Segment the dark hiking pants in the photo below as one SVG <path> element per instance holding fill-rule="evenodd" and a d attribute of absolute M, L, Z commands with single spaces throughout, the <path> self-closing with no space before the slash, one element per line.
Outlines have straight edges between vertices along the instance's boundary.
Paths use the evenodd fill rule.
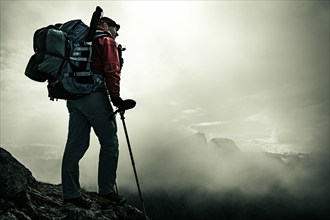
<path fill-rule="evenodd" d="M 106 194 L 114 191 L 114 186 L 116 178 L 116 173 L 118 161 L 118 143 L 116 122 L 110 118 L 113 110 L 108 97 L 106 93 L 94 92 L 77 100 L 67 100 L 67 107 L 70 115 L 69 118 L 69 128 L 67 140 L 62 162 L 62 178 L 63 198 L 65 199 L 78 197 L 80 196 L 79 169 L 79 162 L 89 147 L 90 141 L 90 132 L 92 127 L 98 139 L 101 147 L 100 148 L 98 170 L 98 178 L 99 194 Z"/>

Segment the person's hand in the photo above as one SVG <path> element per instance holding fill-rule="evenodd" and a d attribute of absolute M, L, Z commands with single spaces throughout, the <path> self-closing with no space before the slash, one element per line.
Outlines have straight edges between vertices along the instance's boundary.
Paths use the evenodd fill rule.
<path fill-rule="evenodd" d="M 136 102 L 132 99 L 121 100 L 123 99 L 119 97 L 116 97 L 111 100 L 113 104 L 113 105 L 117 107 L 119 111 L 131 109 L 135 107 L 136 106 Z"/>
<path fill-rule="evenodd" d="M 125 105 L 124 102 L 121 97 L 118 97 L 114 98 L 111 100 L 114 106 L 115 106 L 119 109 L 124 109 Z"/>

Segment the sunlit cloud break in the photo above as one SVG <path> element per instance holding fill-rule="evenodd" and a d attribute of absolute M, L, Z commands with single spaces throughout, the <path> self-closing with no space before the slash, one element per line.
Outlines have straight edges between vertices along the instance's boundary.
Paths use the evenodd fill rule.
<path fill-rule="evenodd" d="M 206 112 L 204 110 L 198 107 L 192 109 L 188 109 L 181 111 L 182 114 L 187 115 L 202 115 Z"/>
<path fill-rule="evenodd" d="M 204 122 L 191 125 L 191 127 L 201 127 L 214 126 L 221 125 L 225 123 L 222 121 L 216 121 L 214 122 Z"/>

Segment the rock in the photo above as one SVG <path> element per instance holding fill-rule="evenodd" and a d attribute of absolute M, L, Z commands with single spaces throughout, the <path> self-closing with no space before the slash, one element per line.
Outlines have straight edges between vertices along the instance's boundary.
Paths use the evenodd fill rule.
<path fill-rule="evenodd" d="M 34 178 L 29 170 L 12 156 L 9 152 L 2 148 L 0 148 L 0 195 L 5 198 L 14 197 L 19 193 L 27 189 L 28 186 L 35 182 Z"/>
<path fill-rule="evenodd" d="M 135 208 L 127 204 L 119 206 L 111 206 L 104 209 L 96 203 L 97 195 L 95 192 L 90 192 L 84 191 L 83 196 L 93 202 L 92 208 L 88 210 L 78 208 L 67 211 L 62 210 L 62 194 L 61 185 L 57 185 L 36 181 L 31 172 L 8 152 L 0 147 L 0 204 L 0 220 L 14 220 L 18 219 L 27 220 L 35 219 L 50 220 L 56 219 L 69 220 L 79 219 L 80 220 L 92 220 L 96 219 L 101 220 L 143 220 L 144 216 L 142 212 Z"/>

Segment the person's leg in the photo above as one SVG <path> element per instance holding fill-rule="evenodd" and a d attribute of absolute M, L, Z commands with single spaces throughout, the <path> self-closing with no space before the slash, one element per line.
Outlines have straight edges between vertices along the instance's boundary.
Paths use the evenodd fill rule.
<path fill-rule="evenodd" d="M 97 104 L 93 105 L 98 108 L 98 115 L 94 117 L 90 121 L 95 132 L 99 140 L 101 147 L 99 157 L 98 181 L 99 187 L 99 195 L 97 201 L 100 205 L 118 204 L 122 204 L 126 202 L 126 197 L 118 194 L 115 190 L 114 187 L 116 183 L 116 176 L 118 161 L 119 152 L 118 148 L 117 125 L 115 120 L 113 120 L 111 116 L 113 112 L 112 107 L 107 96 L 104 94 L 97 93 L 94 97 L 95 100 L 99 100 Z"/>
<path fill-rule="evenodd" d="M 106 194 L 114 192 L 114 187 L 116 183 L 118 161 L 119 155 L 119 147 L 117 135 L 116 133 L 117 129 L 115 121 L 108 123 L 108 125 L 104 125 L 104 129 L 109 133 L 107 134 L 98 131 L 101 127 L 96 128 L 94 130 L 98 137 L 101 147 L 99 157 L 98 177 L 99 191 L 100 194 Z"/>
<path fill-rule="evenodd" d="M 74 198 L 81 196 L 79 178 L 79 162 L 87 150 L 89 146 L 90 138 L 90 130 L 91 126 L 89 122 L 86 118 L 76 106 L 77 102 L 76 100 L 74 101 L 68 101 L 67 106 L 70 114 L 69 121 L 69 129 L 65 151 L 63 156 L 62 165 L 62 179 L 63 199 L 67 199 Z"/>
<path fill-rule="evenodd" d="M 100 148 L 99 159 L 98 176 L 99 194 L 106 194 L 114 192 L 114 186 L 116 182 L 116 175 L 118 163 L 119 151 L 118 149 L 119 147 L 117 135 L 117 128 L 116 121 L 111 118 L 111 114 L 113 113 L 113 110 L 107 95 L 99 93 L 97 93 L 98 107 L 98 113 L 97 117 L 94 117 L 91 123 L 95 133 L 97 136 L 101 147 Z"/>
<path fill-rule="evenodd" d="M 84 113 L 90 122 L 99 141 L 100 146 L 98 176 L 99 194 L 106 194 L 110 193 L 114 191 L 114 187 L 116 180 L 116 175 L 118 160 L 118 156 L 119 152 L 118 149 L 117 126 L 115 120 L 112 120 L 111 117 L 113 110 L 109 100 L 108 95 L 104 93 L 95 92 L 87 96 L 84 101 L 90 104 L 84 108 Z"/>

